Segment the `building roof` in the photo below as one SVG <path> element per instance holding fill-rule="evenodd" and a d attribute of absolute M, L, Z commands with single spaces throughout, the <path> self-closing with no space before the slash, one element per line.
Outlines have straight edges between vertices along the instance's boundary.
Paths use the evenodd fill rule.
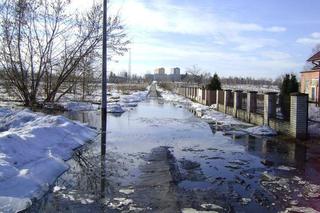
<path fill-rule="evenodd" d="M 316 72 L 320 72 L 320 69 L 316 69 L 314 70 L 310 70 L 299 72 L 302 73 L 309 73 Z"/>
<path fill-rule="evenodd" d="M 318 52 L 312 56 L 307 60 L 308 62 L 315 61 L 320 61 L 320 51 Z"/>

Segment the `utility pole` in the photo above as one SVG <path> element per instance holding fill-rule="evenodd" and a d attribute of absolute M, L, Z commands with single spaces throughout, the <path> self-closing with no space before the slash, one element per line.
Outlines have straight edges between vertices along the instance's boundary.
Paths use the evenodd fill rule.
<path fill-rule="evenodd" d="M 105 167 L 106 143 L 106 139 L 107 121 L 106 117 L 107 115 L 107 99 L 106 94 L 107 96 L 107 0 L 104 0 L 103 3 L 103 47 L 102 51 L 103 55 L 102 60 L 102 95 L 101 116 L 101 198 L 105 198 L 105 178 L 106 176 Z"/>
<path fill-rule="evenodd" d="M 107 126 L 106 122 L 107 100 L 106 94 L 107 86 L 107 34 L 106 36 L 107 30 L 107 0 L 104 0 L 103 7 L 103 44 L 102 71 L 102 96 L 101 117 L 101 155 L 105 155 L 106 149 L 105 151 L 106 145 L 106 130 Z"/>

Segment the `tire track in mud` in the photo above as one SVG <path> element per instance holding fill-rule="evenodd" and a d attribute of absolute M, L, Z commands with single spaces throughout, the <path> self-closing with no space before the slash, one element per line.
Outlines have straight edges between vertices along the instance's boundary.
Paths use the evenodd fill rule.
<path fill-rule="evenodd" d="M 156 148 L 152 149 L 151 153 L 146 157 L 146 164 L 141 165 L 142 174 L 139 181 L 135 187 L 134 185 L 134 192 L 131 198 L 138 206 L 147 209 L 151 212 L 180 212 L 180 207 L 178 199 L 177 188 L 177 183 L 180 179 L 179 171 L 176 165 L 176 161 L 174 157 L 171 153 L 168 147 L 161 146 Z"/>
<path fill-rule="evenodd" d="M 156 88 L 156 84 L 151 84 L 150 87 L 149 91 L 147 95 L 149 98 L 156 98 L 161 97 L 160 93 L 158 92 Z"/>

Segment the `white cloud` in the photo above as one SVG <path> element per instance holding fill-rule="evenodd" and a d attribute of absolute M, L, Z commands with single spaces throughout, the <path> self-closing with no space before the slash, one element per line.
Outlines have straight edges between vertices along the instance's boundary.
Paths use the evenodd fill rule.
<path fill-rule="evenodd" d="M 174 33 L 196 35 L 214 35 L 212 36 L 226 35 L 230 37 L 229 35 L 239 34 L 243 32 L 282 32 L 286 31 L 286 28 L 277 26 L 266 27 L 253 23 L 245 23 L 224 19 L 213 13 L 202 11 L 192 7 L 180 7 L 160 1 L 150 2 L 151 6 L 147 6 L 138 0 L 128 0 L 113 4 L 114 8 L 121 8 L 121 13 L 125 21 L 128 25 L 129 29 L 140 32 L 159 32 Z"/>
<path fill-rule="evenodd" d="M 285 27 L 273 26 L 274 27 L 267 28 L 266 31 L 273 32 L 285 32 L 287 29 Z"/>
<path fill-rule="evenodd" d="M 285 52 L 279 51 L 270 50 L 268 51 L 264 51 L 260 52 L 260 55 L 265 58 L 269 59 L 278 60 L 284 60 L 291 59 L 292 57 L 291 55 Z"/>
<path fill-rule="evenodd" d="M 257 50 L 261 48 L 277 47 L 280 43 L 271 37 L 275 33 L 285 32 L 286 28 L 278 26 L 264 26 L 254 23 L 244 23 L 237 21 L 229 20 L 214 13 L 214 11 L 206 12 L 193 7 L 181 7 L 173 5 L 168 1 L 147 1 L 147 5 L 139 0 L 124 0 L 122 1 L 114 1 L 112 7 L 115 8 L 121 8 L 121 15 L 128 28 L 129 35 L 133 38 L 132 51 L 132 72 L 142 74 L 148 71 L 151 72 L 158 66 L 170 67 L 177 66 L 184 68 L 193 64 L 197 64 L 204 69 L 212 72 L 216 71 L 221 73 L 221 75 L 240 75 L 241 72 L 248 76 L 264 77 L 262 76 L 276 77 L 278 73 L 296 71 L 301 64 L 297 63 L 288 55 L 282 52 L 268 51 L 257 53 Z M 127 70 L 128 66 L 128 55 L 118 59 L 119 63 L 111 65 L 111 68 L 118 71 Z"/>
<path fill-rule="evenodd" d="M 320 32 L 315 32 L 311 34 L 307 37 L 299 38 L 295 41 L 298 43 L 309 45 L 313 45 L 320 44 Z"/>

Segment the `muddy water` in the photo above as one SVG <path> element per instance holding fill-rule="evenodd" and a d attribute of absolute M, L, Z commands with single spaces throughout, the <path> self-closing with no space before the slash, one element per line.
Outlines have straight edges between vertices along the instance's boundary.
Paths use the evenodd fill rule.
<path fill-rule="evenodd" d="M 138 107 L 119 115 L 108 115 L 107 154 L 105 164 L 101 164 L 100 149 L 100 141 L 95 141 L 76 153 L 73 159 L 69 161 L 70 170 L 60 177 L 48 195 L 39 202 L 35 203 L 27 212 L 194 212 L 198 211 L 225 212 L 277 212 L 290 208 L 304 211 L 309 209 L 299 207 L 309 207 L 320 210 L 319 200 L 320 190 L 318 148 L 307 149 L 303 146 L 276 138 L 260 138 L 249 136 L 244 136 L 237 138 L 233 136 L 225 136 L 215 125 L 211 126 L 197 118 L 184 108 L 179 108 L 169 103 L 165 103 L 161 100 L 154 99 L 139 103 Z M 99 128 L 100 122 L 100 112 L 67 113 L 68 117 L 91 125 Z M 102 169 L 107 173 L 105 180 L 101 180 L 100 175 Z M 106 186 L 105 190 L 101 192 L 100 181 L 105 181 Z"/>

